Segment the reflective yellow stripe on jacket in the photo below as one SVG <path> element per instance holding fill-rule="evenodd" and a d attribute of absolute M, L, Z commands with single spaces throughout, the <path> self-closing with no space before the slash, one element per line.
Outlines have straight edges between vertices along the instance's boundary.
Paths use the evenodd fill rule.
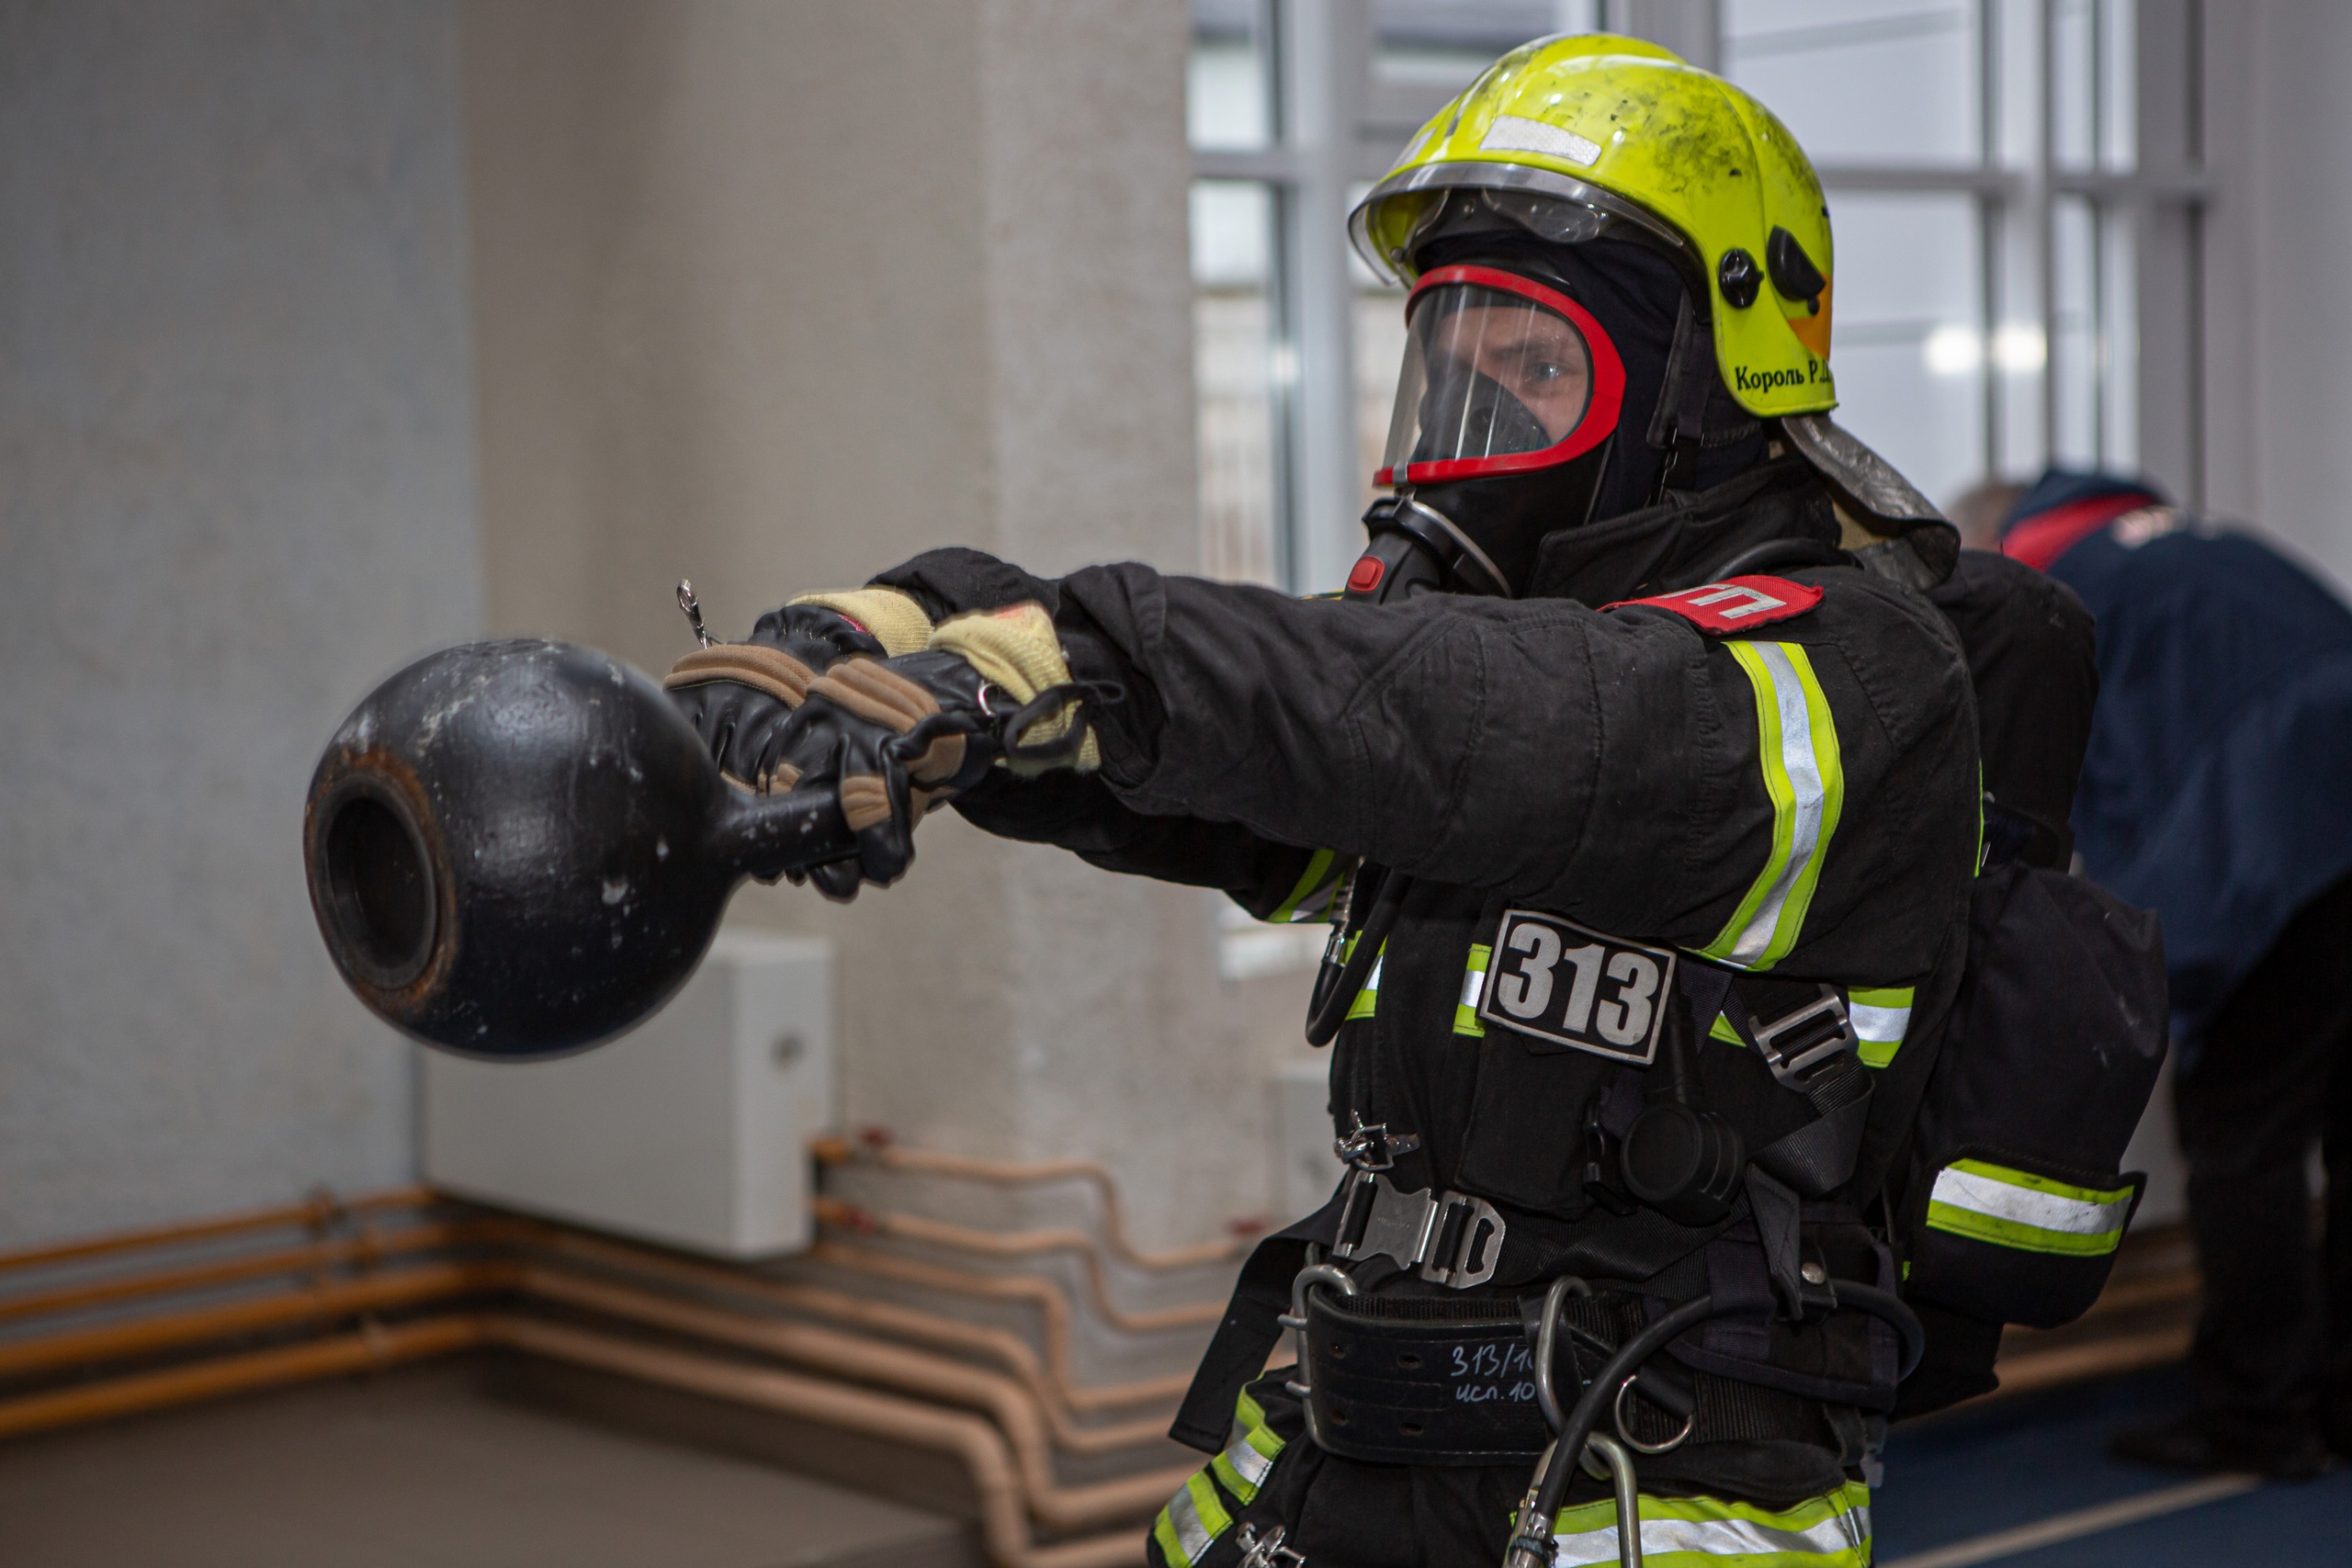
<path fill-rule="evenodd" d="M 1795 947 L 1842 807 L 1844 787 L 1841 757 L 1833 715 L 1803 646 L 1792 642 L 1734 641 L 1725 645 L 1755 687 L 1763 780 L 1774 811 L 1771 847 L 1765 864 L 1720 935 L 1701 951 L 1704 956 L 1749 969 L 1768 969 Z"/>
<path fill-rule="evenodd" d="M 1236 1416 L 1227 1444 L 1207 1467 L 1191 1476 L 1156 1518 L 1151 1535 L 1165 1562 L 1180 1568 L 1192 1568 L 1233 1523 L 1233 1506 L 1245 1506 L 1256 1498 L 1285 1443 L 1267 1424 L 1262 1408 L 1245 1392 L 1238 1399 Z"/>
<path fill-rule="evenodd" d="M 1668 1498 L 1643 1495 L 1637 1500 L 1644 1560 L 1654 1568 L 1868 1568 L 1871 1559 L 1871 1531 L 1868 1487 L 1851 1482 L 1839 1491 L 1781 1510 L 1702 1496 Z M 1620 1562 L 1616 1507 L 1612 1499 L 1561 1510 L 1555 1517 L 1554 1568 L 1612 1568 Z"/>

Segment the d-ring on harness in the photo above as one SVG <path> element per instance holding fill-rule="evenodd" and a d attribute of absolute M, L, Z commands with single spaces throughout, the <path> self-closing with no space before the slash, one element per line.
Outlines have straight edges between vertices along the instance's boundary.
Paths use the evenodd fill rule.
<path fill-rule="evenodd" d="M 1590 1296 L 1590 1288 L 1579 1278 L 1566 1276 L 1555 1280 L 1547 1292 L 1538 1329 L 1534 1377 L 1539 1405 L 1556 1436 L 1541 1459 L 1521 1509 L 1522 1535 L 1530 1511 L 1538 1506 L 1543 1485 L 1549 1473 L 1566 1420 L 1557 1401 L 1553 1371 L 1562 1307 L 1568 1293 Z M 1638 1510 L 1638 1490 L 1633 1461 L 1623 1446 L 1604 1436 L 1589 1436 L 1581 1460 L 1588 1472 L 1598 1478 L 1605 1472 L 1614 1485 L 1621 1568 L 1644 1568 Z M 1623 1390 L 1634 1379 L 1629 1371 L 1618 1393 L 1621 1411 Z M 1548 1525 L 1544 1562 L 1550 1560 Z M 1687 1438 L 1691 1425 L 1687 1420 L 1682 1436 Z"/>

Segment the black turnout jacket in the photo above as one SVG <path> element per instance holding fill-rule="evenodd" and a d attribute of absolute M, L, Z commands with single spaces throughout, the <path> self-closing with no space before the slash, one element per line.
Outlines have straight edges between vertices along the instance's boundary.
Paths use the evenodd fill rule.
<path fill-rule="evenodd" d="M 1771 461 L 1709 491 L 1551 538 L 1525 599 L 1428 595 L 1396 606 L 1309 598 L 1116 564 L 1044 581 L 974 550 L 935 550 L 876 580 L 915 594 L 936 617 L 1035 598 L 1055 616 L 1102 750 L 1099 773 L 993 782 L 956 803 L 988 831 L 1065 847 L 1103 868 L 1221 889 L 1260 919 L 1307 912 L 1355 860 L 1396 869 L 1414 879 L 1376 973 L 1336 1041 L 1330 1107 L 1341 1130 L 1351 1114 L 1420 1136 L 1396 1181 L 1486 1197 L 1512 1219 L 1512 1240 L 1492 1288 L 1515 1292 L 1558 1271 L 1705 1289 L 1690 1255 L 1712 1234 L 1598 1210 L 1577 1177 L 1581 1110 L 1624 1067 L 1480 1022 L 1465 1004 L 1506 908 L 1542 910 L 1616 937 L 1716 958 L 1757 973 L 1912 995 L 1902 1045 L 1880 1065 L 1863 1147 L 1842 1199 L 1859 1215 L 1883 1183 L 1932 1064 L 1939 1021 L 1957 982 L 1980 832 L 1977 739 L 1968 669 L 1950 624 L 1918 590 L 1850 563 L 1766 569 L 1819 602 L 1751 629 L 1710 630 L 1675 608 L 1631 602 L 1712 582 L 1724 566 L 1771 539 L 1838 540 L 1828 491 L 1800 457 Z M 1814 1106 L 1776 1084 L 1752 1051 L 1707 1043 L 1698 1055 L 1710 1097 L 1757 1149 L 1816 1117 Z"/>

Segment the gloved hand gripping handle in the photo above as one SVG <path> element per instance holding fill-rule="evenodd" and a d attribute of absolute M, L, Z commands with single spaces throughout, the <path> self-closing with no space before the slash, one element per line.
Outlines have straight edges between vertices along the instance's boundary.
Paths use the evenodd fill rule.
<path fill-rule="evenodd" d="M 742 874 L 771 881 L 779 876 L 856 855 L 859 847 L 842 815 L 838 791 L 828 783 L 765 795 L 729 785 L 725 806 L 713 825 L 706 847 L 711 856 Z"/>

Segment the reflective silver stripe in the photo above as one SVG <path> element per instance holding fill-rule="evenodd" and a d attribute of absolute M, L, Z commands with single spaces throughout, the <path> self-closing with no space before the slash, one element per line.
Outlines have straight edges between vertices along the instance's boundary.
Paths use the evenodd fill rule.
<path fill-rule="evenodd" d="M 1250 1433 L 1237 1419 L 1223 1456 L 1243 1481 L 1252 1487 L 1261 1485 L 1273 1466 L 1273 1460 L 1257 1450 L 1250 1441 Z"/>
<path fill-rule="evenodd" d="M 2128 1190 L 2103 1201 L 2086 1201 L 1950 1167 L 1939 1170 L 1931 1193 L 1931 1201 L 2047 1231 L 2086 1235 L 2104 1235 L 2120 1229 L 2130 1212 L 2132 1195 Z"/>
<path fill-rule="evenodd" d="M 1858 1038 L 1864 1041 L 1899 1043 L 1905 1036 L 1911 1011 L 1909 1007 L 1877 1007 L 1849 1001 L 1849 1016 Z"/>
<path fill-rule="evenodd" d="M 1190 1483 L 1172 1496 L 1164 1510 L 1187 1565 L 1197 1562 L 1214 1541 L 1216 1532 L 1207 1528 L 1201 1517 Z"/>
<path fill-rule="evenodd" d="M 1857 1506 L 1804 1529 L 1781 1529 L 1746 1519 L 1642 1518 L 1639 1527 L 1644 1557 L 1677 1552 L 1724 1558 L 1771 1559 L 1778 1568 L 1797 1568 L 1782 1560 L 1811 1558 L 1825 1563 L 1849 1563 L 1859 1568 L 1867 1561 L 1860 1553 L 1871 1530 L 1868 1506 Z M 1614 1568 L 1620 1562 L 1617 1527 L 1613 1526 L 1554 1538 L 1554 1568 Z"/>
<path fill-rule="evenodd" d="M 1726 645 L 1750 679 L 1759 701 L 1760 761 L 1776 817 L 1772 855 L 1730 926 L 1702 952 L 1741 967 L 1769 967 L 1795 946 L 1843 797 L 1842 766 L 1832 715 L 1801 647 L 1779 642 L 1746 641 Z M 1817 703 L 1823 724 L 1816 728 L 1814 710 Z"/>

